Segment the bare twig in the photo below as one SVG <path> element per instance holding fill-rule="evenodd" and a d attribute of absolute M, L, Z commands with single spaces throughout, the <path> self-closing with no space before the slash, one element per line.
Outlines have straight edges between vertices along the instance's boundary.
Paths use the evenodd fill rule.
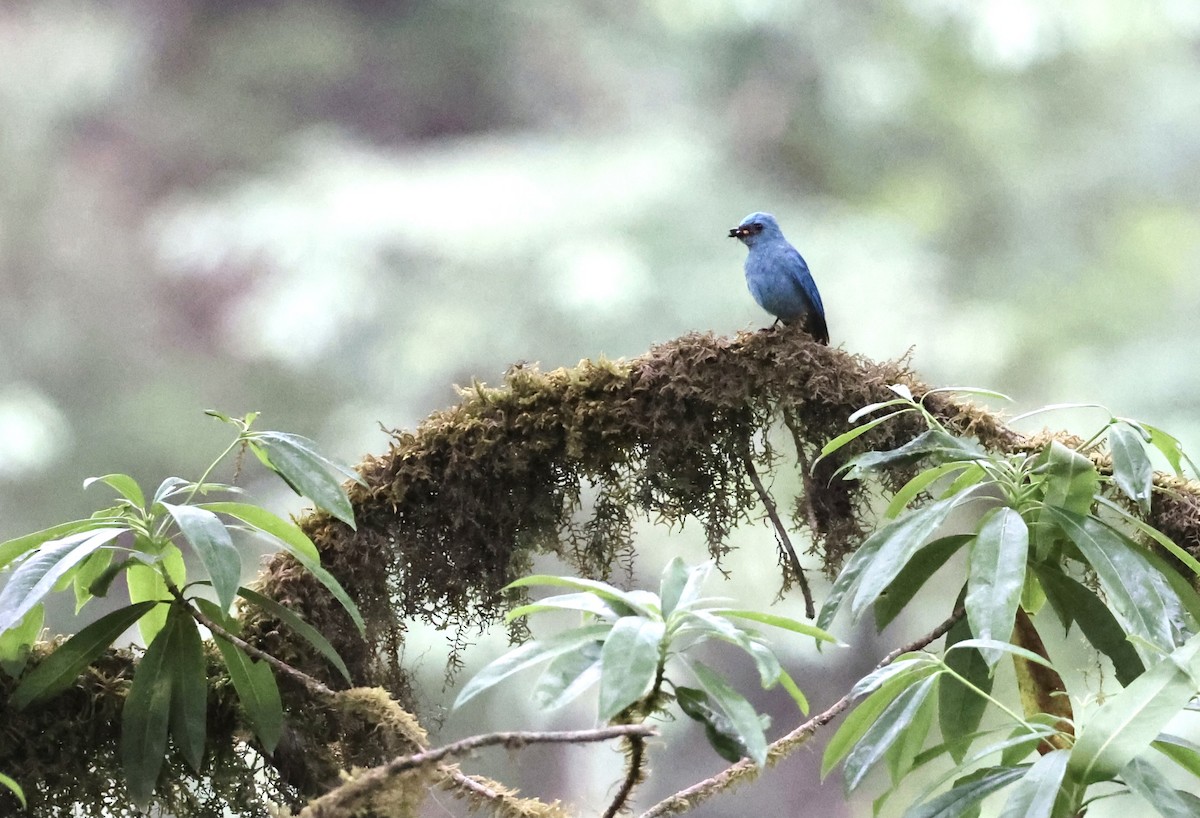
<path fill-rule="evenodd" d="M 791 564 L 792 571 L 796 578 L 804 598 L 806 615 L 810 619 L 815 617 L 816 613 L 814 600 L 808 582 L 786 530 L 779 516 L 775 502 L 767 491 L 758 474 L 751 455 L 747 451 L 743 456 L 744 467 L 762 502 Z"/>
<path fill-rule="evenodd" d="M 541 732 L 525 731 L 499 732 L 474 736 L 431 750 L 399 757 L 371 769 L 313 801 L 300 813 L 301 817 L 320 815 L 336 806 L 354 802 L 385 784 L 395 775 L 426 765 L 437 763 L 449 756 L 461 755 L 481 747 L 503 744 L 511 749 L 534 743 L 580 743 L 595 742 L 624 737 L 641 740 L 658 732 L 645 724 L 615 726 L 590 730 Z M 460 774 L 453 778 L 461 786 L 476 789 L 470 779 Z M 489 790 L 482 795 L 494 796 Z"/>
<path fill-rule="evenodd" d="M 804 447 L 803 439 L 794 417 L 790 412 L 784 411 L 783 415 L 784 421 L 792 435 L 794 444 L 801 469 L 801 473 L 804 490 L 804 504 L 807 524 L 814 538 L 820 530 L 813 502 L 814 491 L 811 465 Z"/>
<path fill-rule="evenodd" d="M 755 777 L 759 772 L 757 765 L 749 759 L 743 759 L 720 773 L 677 792 L 642 813 L 638 818 L 655 818 L 678 814 L 691 809 L 740 781 Z M 825 711 L 803 723 L 787 734 L 769 745 L 767 764 L 772 766 L 805 743 L 821 727 L 830 722 L 850 706 L 853 700 L 848 692 Z M 943 635 L 966 614 L 960 606 L 948 618 L 930 632 L 911 642 L 888 653 L 876 666 L 874 670 L 884 667 L 906 653 L 922 649 Z"/>
<path fill-rule="evenodd" d="M 320 696 L 331 697 L 336 696 L 337 692 L 323 683 L 247 642 L 235 635 L 203 613 L 194 605 L 188 603 L 176 589 L 172 591 L 196 621 L 207 628 L 216 636 L 228 641 L 248 654 L 266 662 L 286 676 L 298 682 L 311 692 Z"/>

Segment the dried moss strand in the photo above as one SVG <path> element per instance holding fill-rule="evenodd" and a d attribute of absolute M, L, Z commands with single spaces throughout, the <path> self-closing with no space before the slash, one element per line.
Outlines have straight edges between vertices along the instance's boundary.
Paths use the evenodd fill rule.
<path fill-rule="evenodd" d="M 792 571 L 800 587 L 804 599 L 806 616 L 811 619 L 816 617 L 815 602 L 805 574 L 785 528 L 778 514 L 776 505 L 760 478 L 748 452 L 743 457 L 743 464 L 749 478 L 756 490 L 776 531 L 778 538 L 788 557 Z"/>
<path fill-rule="evenodd" d="M 743 759 L 718 774 L 677 792 L 659 802 L 641 814 L 638 818 L 658 818 L 690 811 L 703 802 L 741 781 L 756 778 L 760 771 L 756 764 L 748 759 Z M 853 698 L 849 692 L 830 707 L 797 727 L 784 736 L 769 744 L 767 766 L 774 766 L 808 741 L 818 729 L 832 721 L 852 704 Z M 872 672 L 890 664 L 904 654 L 923 649 L 946 634 L 965 614 L 965 608 L 959 607 L 944 621 L 935 628 L 917 639 L 888 653 L 875 667 Z"/>
<path fill-rule="evenodd" d="M 643 763 L 645 748 L 644 736 L 635 735 L 628 738 L 629 752 L 627 760 L 627 773 L 618 792 L 604 814 L 602 818 L 614 818 L 623 808 L 634 788 L 643 778 Z"/>

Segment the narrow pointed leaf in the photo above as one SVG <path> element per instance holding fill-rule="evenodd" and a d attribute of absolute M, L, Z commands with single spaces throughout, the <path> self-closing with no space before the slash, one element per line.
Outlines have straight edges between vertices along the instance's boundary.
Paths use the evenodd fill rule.
<path fill-rule="evenodd" d="M 905 813 L 904 818 L 960 818 L 990 795 L 1002 789 L 1025 775 L 1030 765 L 1020 765 L 1015 767 L 1005 768 L 990 768 L 979 771 L 976 777 L 959 785 L 927 802 L 913 807 Z"/>
<path fill-rule="evenodd" d="M 92 585 L 106 573 L 113 558 L 113 551 L 109 549 L 102 549 L 88 556 L 74 574 L 73 585 L 76 602 L 75 611 L 77 615 L 81 609 L 93 596 Z"/>
<path fill-rule="evenodd" d="M 241 587 L 237 590 L 239 595 L 268 613 L 280 619 L 287 627 L 310 643 L 313 647 L 333 665 L 348 683 L 352 683 L 348 668 L 329 641 L 318 631 L 289 609 L 274 600 L 248 588 Z"/>
<path fill-rule="evenodd" d="M 827 744 L 822 760 L 821 773 L 822 779 L 848 755 L 892 702 L 906 690 L 917 685 L 925 679 L 936 673 L 936 666 L 927 665 L 898 673 L 888 678 L 849 714 Z"/>
<path fill-rule="evenodd" d="M 748 756 L 761 767 L 766 763 L 767 743 L 761 720 L 751 704 L 719 675 L 700 662 L 693 661 L 689 664 L 701 687 L 728 718 L 732 727 L 745 746 Z"/>
<path fill-rule="evenodd" d="M 1153 467 L 1145 449 L 1145 443 L 1140 433 L 1127 423 L 1119 421 L 1109 428 L 1108 441 L 1112 457 L 1113 479 L 1123 493 L 1138 504 L 1145 515 L 1150 512 L 1150 497 L 1152 489 Z"/>
<path fill-rule="evenodd" d="M 1182 465 L 1185 460 L 1189 466 L 1194 476 L 1200 474 L 1200 470 L 1187 454 L 1182 450 L 1182 445 L 1178 439 L 1159 428 L 1144 423 L 1140 425 L 1150 434 L 1150 444 L 1159 450 L 1169 462 L 1176 475 L 1184 477 Z"/>
<path fill-rule="evenodd" d="M 145 508 L 146 504 L 144 495 L 136 480 L 126 474 L 115 473 L 97 477 L 89 478 L 83 483 L 85 490 L 97 481 L 108 485 L 138 508 Z"/>
<path fill-rule="evenodd" d="M 44 544 L 39 552 L 28 557 L 15 569 L 0 593 L 0 633 L 16 624 L 51 591 L 61 578 L 94 552 L 124 532 L 124 528 L 103 528 L 97 530 L 77 532 L 54 542 Z"/>
<path fill-rule="evenodd" d="M 937 696 L 927 695 L 921 705 L 913 715 L 906 729 L 902 730 L 897 739 L 887 751 L 886 758 L 890 779 L 895 786 L 898 782 L 913 769 L 916 759 L 924 745 L 934 719 L 937 707 Z M 929 678 L 931 682 L 937 683 L 941 676 Z"/>
<path fill-rule="evenodd" d="M 888 519 L 893 519 L 906 509 L 909 503 L 940 479 L 952 473 L 973 467 L 971 462 L 950 462 L 924 470 L 911 479 L 894 495 L 887 508 L 884 515 Z"/>
<path fill-rule="evenodd" d="M 596 641 L 584 645 L 577 650 L 560 655 L 551 661 L 540 677 L 535 687 L 533 696 L 536 703 L 544 709 L 550 710 L 565 706 L 599 681 L 601 676 L 601 645 Z"/>
<path fill-rule="evenodd" d="M 1145 668 L 1133 645 L 1127 640 L 1125 631 L 1106 605 L 1093 592 L 1077 581 L 1056 568 L 1045 566 L 1034 566 L 1038 577 L 1047 594 L 1072 611 L 1074 620 L 1092 646 L 1112 660 L 1118 681 L 1122 686 L 1126 686 L 1144 672 Z"/>
<path fill-rule="evenodd" d="M 282 731 L 283 710 L 279 691 L 270 667 L 267 663 L 262 661 L 254 662 L 239 648 L 221 637 L 213 637 L 221 654 L 248 722 L 265 750 L 269 753 L 274 751 Z"/>
<path fill-rule="evenodd" d="M 480 693 L 512 675 L 536 664 L 582 648 L 590 643 L 603 641 L 613 626 L 607 624 L 594 624 L 550 636 L 544 639 L 528 642 L 502 655 L 481 669 L 461 690 L 453 706 L 459 708 Z"/>
<path fill-rule="evenodd" d="M 1166 659 L 1153 666 L 1121 691 L 1109 697 L 1084 725 L 1072 750 L 1068 768 L 1074 779 L 1086 785 L 1117 776 L 1126 765 L 1154 741 L 1167 723 L 1179 713 L 1196 692 L 1194 678 L 1200 676 L 1200 636 L 1193 636 Z"/>
<path fill-rule="evenodd" d="M 824 445 L 819 456 L 824 457 L 829 455 L 888 420 L 911 410 L 906 408 L 874 419 L 839 435 Z M 855 419 L 865 410 L 861 410 L 855 415 L 850 416 Z M 872 407 L 866 407 L 864 409 L 879 408 L 884 404 L 880 404 Z"/>
<path fill-rule="evenodd" d="M 1152 743 L 1152 747 L 1172 760 L 1182 768 L 1197 778 L 1200 778 L 1200 745 L 1177 736 L 1164 733 L 1160 733 L 1156 740 Z"/>
<path fill-rule="evenodd" d="M 1168 780 L 1153 764 L 1139 757 L 1131 760 L 1120 775 L 1132 791 L 1153 807 L 1158 814 L 1164 818 L 1196 818 L 1196 802 L 1187 798 L 1187 794 L 1178 792 Z"/>
<path fill-rule="evenodd" d="M 196 506 L 171 504 L 163 502 L 163 506 L 171 516 L 208 571 L 219 605 L 226 610 L 232 605 L 241 577 L 241 558 L 225 526 L 213 512 Z"/>
<path fill-rule="evenodd" d="M 873 607 L 877 631 L 882 631 L 909 603 L 932 576 L 963 546 L 971 542 L 975 534 L 945 536 L 934 540 L 915 553 L 878 598 Z"/>
<path fill-rule="evenodd" d="M 353 470 L 340 465 L 318 453 L 313 442 L 300 436 L 281 432 L 253 433 L 251 439 L 264 453 L 268 462 L 294 490 L 311 500 L 315 505 L 351 527 L 355 527 L 353 508 L 342 484 L 344 479 L 362 480 Z"/>
<path fill-rule="evenodd" d="M 939 686 L 939 724 L 950 753 L 956 762 L 960 762 L 968 750 L 970 738 L 977 730 L 988 702 L 976 692 L 953 676 L 947 676 Z M 946 635 L 946 664 L 970 683 L 985 693 L 990 693 L 993 681 L 988 665 L 977 649 L 949 650 L 953 645 L 971 638 L 970 626 L 965 618 L 954 625 Z"/>
<path fill-rule="evenodd" d="M 1069 757 L 1069 750 L 1055 750 L 1038 759 L 1012 790 L 999 818 L 1052 818 L 1056 801 L 1058 799 Z"/>
<path fill-rule="evenodd" d="M 689 576 L 688 568 L 682 559 L 676 556 L 664 567 L 660 584 L 660 595 L 663 617 L 669 617 L 676 607 L 687 584 Z"/>
<path fill-rule="evenodd" d="M 508 622 L 537 613 L 556 610 L 572 610 L 594 615 L 603 619 L 614 621 L 620 617 L 632 615 L 634 611 L 622 603 L 606 600 L 593 593 L 580 592 L 572 594 L 563 594 L 545 598 L 531 604 L 523 605 L 509 611 L 505 616 L 505 621 Z"/>
<path fill-rule="evenodd" d="M 807 698 L 789 674 L 784 670 L 782 670 L 778 680 L 780 684 L 790 695 L 802 714 L 807 716 L 810 708 Z"/>
<path fill-rule="evenodd" d="M 714 608 L 709 612 L 718 616 L 739 618 L 776 627 L 815 638 L 819 641 L 837 642 L 837 638 L 817 627 L 788 617 L 750 610 L 723 608 Z"/>
<path fill-rule="evenodd" d="M 601 653 L 601 674 L 599 708 L 599 721 L 607 721 L 647 694 L 653 684 L 661 657 L 660 649 L 665 630 L 664 622 L 633 616 L 617 619 L 604 643 Z"/>
<path fill-rule="evenodd" d="M 903 690 L 879 715 L 854 746 L 846 758 L 843 771 L 846 793 L 852 793 L 879 761 L 883 760 L 887 751 L 910 728 L 913 720 L 938 682 L 938 676 L 933 676 Z"/>
<path fill-rule="evenodd" d="M 4 567 L 25 553 L 53 540 L 63 540 L 73 535 L 100 528 L 112 520 L 85 519 L 67 522 L 0 543 L 0 568 Z"/>
<path fill-rule="evenodd" d="M 303 553 L 309 560 L 320 563 L 320 556 L 318 550 L 310 538 L 296 525 L 258 506 L 252 504 L 231 502 L 212 502 L 197 505 L 197 507 L 219 514 L 229 515 L 282 542 L 292 554 Z"/>
<path fill-rule="evenodd" d="M 852 617 L 856 621 L 897 576 L 909 560 L 944 522 L 951 512 L 964 498 L 960 495 L 936 502 L 910 513 L 875 533 L 860 548 L 860 552 L 870 544 L 874 545 L 868 564 L 863 568 L 851 606 Z M 871 542 L 879 538 L 877 546 Z M 817 625 L 823 625 L 819 618 Z"/>
<path fill-rule="evenodd" d="M 154 602 L 143 602 L 122 608 L 104 616 L 82 629 L 35 667 L 21 682 L 12 694 L 9 704 L 20 711 L 31 703 L 51 698 L 69 687 L 91 663 L 98 657 L 126 630 L 154 606 Z"/>
<path fill-rule="evenodd" d="M 153 793 L 166 753 L 170 715 L 172 676 L 170 669 L 173 660 L 172 641 L 173 629 L 167 628 L 162 630 L 148 648 L 137 666 L 130 690 L 122 710 L 122 723 L 120 741 L 120 752 L 127 785 L 131 799 L 137 804 L 144 807 L 148 804 Z"/>
<path fill-rule="evenodd" d="M 1010 637 L 1025 581 L 1029 534 L 1025 521 L 1015 509 L 1004 506 L 988 517 L 978 531 L 970 553 L 965 606 L 973 634 L 982 639 L 1006 640 Z M 987 648 L 982 654 L 989 665 L 994 665 L 1002 654 Z"/>
<path fill-rule="evenodd" d="M 727 716 L 716 708 L 706 692 L 699 689 L 681 686 L 677 686 L 675 690 L 676 698 L 681 710 L 690 718 L 703 724 L 710 746 L 723 758 L 731 763 L 735 763 L 751 755 L 740 735 L 736 730 Z"/>
<path fill-rule="evenodd" d="M 208 692 L 206 666 L 202 643 L 196 624 L 190 615 L 174 606 L 169 627 L 173 629 L 172 648 L 169 664 L 172 691 L 171 696 L 170 730 L 175 746 L 194 771 L 200 772 L 205 748 Z"/>
<path fill-rule="evenodd" d="M 1114 613 L 1128 631 L 1164 651 L 1171 651 L 1183 626 L 1183 609 L 1181 601 L 1164 576 L 1153 567 L 1143 551 L 1120 534 L 1098 520 L 1053 507 L 1045 507 L 1044 515 L 1054 520 L 1075 544 L 1096 573 Z"/>
<path fill-rule="evenodd" d="M 621 603 L 644 617 L 653 618 L 659 616 L 659 612 L 646 604 L 647 597 L 644 592 L 640 594 L 632 591 L 623 591 L 607 583 L 594 580 L 563 576 L 533 575 L 520 578 L 508 584 L 505 589 L 532 586 L 543 586 L 566 587 L 593 594 L 610 601 Z"/>
<path fill-rule="evenodd" d="M 23 809 L 27 808 L 27 801 L 23 791 L 19 784 L 12 778 L 0 772 L 0 785 L 10 790 L 20 803 Z"/>

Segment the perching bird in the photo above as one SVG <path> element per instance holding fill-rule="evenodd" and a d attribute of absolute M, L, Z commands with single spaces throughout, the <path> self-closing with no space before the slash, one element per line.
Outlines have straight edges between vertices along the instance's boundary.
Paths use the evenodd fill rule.
<path fill-rule="evenodd" d="M 785 238 L 774 216 L 760 211 L 747 216 L 739 226 L 729 231 L 729 237 L 736 238 L 746 245 L 749 251 L 745 264 L 745 274 L 748 288 L 758 304 L 786 325 L 797 323 L 820 343 L 828 345 L 829 337 L 823 305 L 815 282 L 803 257 Z"/>

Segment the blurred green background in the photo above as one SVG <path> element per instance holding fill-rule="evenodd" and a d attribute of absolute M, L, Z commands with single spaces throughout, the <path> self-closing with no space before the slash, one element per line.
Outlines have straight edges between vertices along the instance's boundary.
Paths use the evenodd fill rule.
<path fill-rule="evenodd" d="M 516 360 L 555 367 L 593 356 L 630 356 L 687 331 L 733 332 L 770 323 L 743 287 L 743 248 L 725 235 L 750 210 L 771 210 L 809 261 L 824 297 L 833 343 L 878 359 L 906 355 L 929 383 L 983 385 L 1014 395 L 1013 413 L 1056 401 L 1094 401 L 1175 432 L 1194 451 L 1200 437 L 1200 137 L 1200 4 L 1192 0 L 888 0 L 684 0 L 240 2 L 236 0 L 11 1 L 0 9 L 0 539 L 90 512 L 101 499 L 81 492 L 84 477 L 121 470 L 153 484 L 168 474 L 196 475 L 229 437 L 202 409 L 264 412 L 260 426 L 304 433 L 347 462 L 387 447 L 386 427 L 407 427 L 455 399 L 453 384 L 496 380 Z M 841 814 L 839 782 L 817 789 L 812 755 L 786 764 L 775 784 L 714 802 L 694 815 Z M 583 804 L 606 797 L 617 754 L 574 749 L 531 753 L 515 774 L 523 787 Z M 447 735 L 518 725 L 522 694 L 447 719 Z M 686 761 L 659 759 L 659 795 L 722 766 L 700 743 Z M 428 671 L 435 710 L 444 641 L 439 634 L 409 651 Z M 1027 423 L 1088 427 L 1107 416 L 1081 413 Z M 672 553 L 647 533 L 645 577 Z M 766 530 L 747 533 L 763 563 L 772 541 Z M 838 698 L 841 682 L 825 695 L 800 679 L 817 704 Z M 771 582 L 769 559 L 747 586 Z M 703 547 L 693 535 L 685 556 L 699 560 Z M 582 710 L 552 723 L 579 727 Z M 855 670 L 874 662 L 869 644 Z"/>

